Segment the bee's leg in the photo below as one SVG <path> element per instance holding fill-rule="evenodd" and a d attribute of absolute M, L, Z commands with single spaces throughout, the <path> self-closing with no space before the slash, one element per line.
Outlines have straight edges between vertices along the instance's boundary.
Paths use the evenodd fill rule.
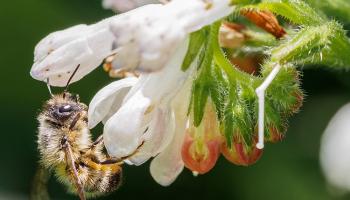
<path fill-rule="evenodd" d="M 69 166 L 70 166 L 73 172 L 73 177 L 74 181 L 80 200 L 86 200 L 84 191 L 83 186 L 79 178 L 77 169 L 76 168 L 72 150 L 70 145 L 66 137 L 62 139 L 62 145 L 65 151 L 66 158 L 68 165 Z"/>
<path fill-rule="evenodd" d="M 93 143 L 91 148 L 96 148 L 96 146 L 103 145 L 103 135 L 100 135 Z"/>
<path fill-rule="evenodd" d="M 124 160 L 126 160 L 131 157 L 135 155 L 137 152 L 138 154 L 139 149 L 143 146 L 144 142 L 144 140 L 137 148 L 134 152 L 129 155 L 116 159 L 111 158 L 106 160 L 106 161 L 100 163 L 103 164 L 110 164 L 114 163 L 123 164 L 124 162 Z"/>
<path fill-rule="evenodd" d="M 264 147 L 264 123 L 265 103 L 265 92 L 268 87 L 272 82 L 277 75 L 281 68 L 281 66 L 278 62 L 274 67 L 273 69 L 261 85 L 256 89 L 256 93 L 258 97 L 258 105 L 259 109 L 258 116 L 258 142 L 255 146 L 259 149 L 263 149 Z"/>
<path fill-rule="evenodd" d="M 77 113 L 75 117 L 73 119 L 69 127 L 69 130 L 73 130 L 73 129 L 80 118 L 81 115 L 79 114 L 81 113 Z"/>

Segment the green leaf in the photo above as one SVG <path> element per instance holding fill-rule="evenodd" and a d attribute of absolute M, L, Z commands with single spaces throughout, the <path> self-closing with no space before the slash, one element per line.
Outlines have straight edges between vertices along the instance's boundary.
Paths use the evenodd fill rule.
<path fill-rule="evenodd" d="M 197 127 L 199 126 L 203 118 L 205 107 L 209 94 L 209 88 L 207 84 L 206 84 L 204 80 L 198 79 L 194 82 L 193 99 L 193 108 L 194 126 Z"/>
<path fill-rule="evenodd" d="M 225 107 L 228 101 L 229 97 L 230 84 L 229 83 L 227 79 L 223 75 L 223 73 L 221 69 L 216 65 L 212 67 L 211 75 L 210 94 L 212 100 L 215 106 L 217 114 L 219 121 L 223 120 L 222 119 L 225 114 Z"/>
<path fill-rule="evenodd" d="M 211 45 L 211 41 L 210 38 L 207 44 L 202 61 L 199 61 L 200 66 L 199 64 L 198 70 L 200 70 L 195 81 L 194 80 L 193 99 L 193 108 L 194 120 L 194 124 L 196 127 L 199 126 L 203 118 L 206 103 L 209 95 L 210 88 L 210 84 L 211 76 L 210 78 L 211 68 L 213 64 L 213 53 Z M 201 59 L 201 55 L 200 58 L 198 59 Z"/>
<path fill-rule="evenodd" d="M 185 71 L 189 68 L 192 63 L 197 57 L 197 56 L 202 48 L 203 48 L 203 45 L 206 41 L 207 32 L 206 29 L 208 28 L 203 28 L 195 32 L 191 33 L 190 38 L 189 46 L 186 55 L 182 64 L 182 70 Z"/>

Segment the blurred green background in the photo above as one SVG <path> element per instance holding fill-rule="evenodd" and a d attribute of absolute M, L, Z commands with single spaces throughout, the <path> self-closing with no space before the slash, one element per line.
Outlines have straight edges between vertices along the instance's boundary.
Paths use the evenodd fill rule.
<path fill-rule="evenodd" d="M 318 156 L 320 137 L 329 120 L 339 107 L 350 101 L 350 73 L 328 71 L 321 68 L 304 69 L 303 87 L 307 95 L 305 102 L 300 113 L 291 119 L 290 128 L 284 141 L 278 144 L 268 144 L 263 157 L 256 165 L 249 167 L 239 167 L 231 164 L 222 158 L 211 172 L 204 176 L 194 177 L 186 169 L 170 187 L 161 187 L 154 182 L 149 174 L 148 163 L 140 167 L 125 166 L 125 176 L 123 186 L 116 192 L 101 199 L 134 199 L 138 198 L 169 199 L 222 199 L 253 200 L 258 199 L 281 200 L 305 200 L 350 199 L 350 196 L 335 197 L 330 194 L 320 168 Z M 45 84 L 34 80 L 29 76 L 29 71 L 32 64 L 34 47 L 39 40 L 51 32 L 81 23 L 93 23 L 114 13 L 102 9 L 100 0 L 13 0 L 0 2 L 0 55 L 1 67 L 0 78 L 1 96 L 0 100 L 1 110 L 0 121 L 1 125 L 0 164 L 0 199 L 28 199 L 32 179 L 37 166 L 38 154 L 36 147 L 36 134 L 37 124 L 36 117 L 42 104 L 49 96 Z M 111 81 L 100 67 L 78 83 L 71 86 L 70 90 L 79 94 L 84 102 L 89 102 L 94 94 L 103 86 Z M 78 199 L 65 193 L 64 187 L 51 178 L 49 188 L 52 199 Z M 59 87 L 53 90 L 59 92 Z"/>

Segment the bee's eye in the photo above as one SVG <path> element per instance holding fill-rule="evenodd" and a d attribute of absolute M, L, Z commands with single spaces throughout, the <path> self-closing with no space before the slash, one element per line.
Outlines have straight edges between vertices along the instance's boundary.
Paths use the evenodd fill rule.
<path fill-rule="evenodd" d="M 60 112 L 58 113 L 64 113 L 71 112 L 73 110 L 71 105 L 65 105 L 60 107 L 59 107 L 58 111 Z"/>

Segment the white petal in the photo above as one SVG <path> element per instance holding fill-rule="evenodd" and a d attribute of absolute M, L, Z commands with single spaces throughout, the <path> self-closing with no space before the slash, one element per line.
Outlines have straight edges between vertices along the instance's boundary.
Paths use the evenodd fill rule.
<path fill-rule="evenodd" d="M 164 5 L 147 5 L 123 14 L 120 18 L 114 19 L 111 23 L 111 30 L 116 37 L 115 44 L 117 54 L 121 54 L 115 60 L 113 64 L 113 68 L 121 68 L 138 69 L 146 72 L 161 70 L 173 56 L 177 48 L 188 35 L 188 34 L 216 21 L 232 13 L 234 8 L 230 4 L 230 0 L 213 0 L 210 9 L 208 4 L 201 0 L 176 0 Z"/>
<path fill-rule="evenodd" d="M 148 130 L 143 137 L 144 142 L 143 146 L 139 149 L 136 154 L 129 159 L 130 162 L 135 165 L 140 165 L 147 161 L 150 158 L 155 156 L 164 150 L 168 146 L 172 139 L 174 135 L 175 126 L 173 112 L 169 108 L 163 109 L 159 108 L 155 113 L 154 117 L 150 123 Z"/>
<path fill-rule="evenodd" d="M 103 88 L 95 95 L 90 103 L 88 112 L 89 126 L 90 129 L 96 126 L 101 121 L 105 123 L 120 107 L 126 94 L 129 92 L 130 88 L 136 84 L 138 79 L 133 77 L 122 79 L 114 82 L 108 85 Z"/>
<path fill-rule="evenodd" d="M 49 35 L 37 44 L 35 48 L 34 63 L 31 70 L 31 76 L 36 79 L 42 81 L 46 81 L 49 77 L 50 84 L 54 86 L 65 86 L 74 69 L 80 64 L 80 67 L 76 74 L 73 78 L 72 82 L 79 80 L 98 66 L 100 65 L 104 58 L 108 56 L 111 52 L 114 37 L 109 30 L 109 22 L 113 17 L 90 26 L 84 25 L 80 25 L 69 28 L 65 30 L 56 32 Z"/>
<path fill-rule="evenodd" d="M 116 12 L 125 12 L 143 5 L 155 3 L 159 3 L 159 1 L 155 0 L 103 0 L 102 4 L 105 9 L 111 9 Z"/>
<path fill-rule="evenodd" d="M 74 26 L 62 31 L 58 31 L 50 34 L 39 42 L 37 46 L 35 47 L 34 56 L 34 62 L 39 62 L 43 60 L 50 52 L 58 48 L 67 43 L 72 41 L 81 36 L 88 31 L 89 27 L 84 24 L 80 24 L 82 25 L 78 25 Z"/>
<path fill-rule="evenodd" d="M 152 99 L 155 104 L 165 104 L 170 102 L 177 94 L 183 86 L 189 76 L 192 72 L 192 70 L 188 70 L 184 73 L 181 69 L 181 65 L 188 49 L 189 39 L 187 39 L 180 44 L 172 58 L 167 62 L 167 64 L 161 71 L 147 74 L 142 74 L 140 77 L 139 85 L 134 87 L 130 92 L 126 98 L 127 100 L 135 92 L 141 90 L 144 95 Z"/>
<path fill-rule="evenodd" d="M 143 95 L 141 92 L 137 92 L 134 96 L 127 101 L 123 105 L 106 123 L 104 127 L 104 132 L 103 134 L 105 146 L 110 156 L 117 158 L 125 157 L 133 153 L 142 142 L 142 136 L 146 130 L 150 119 L 149 119 L 153 113 L 148 113 L 148 110 L 151 109 L 151 100 Z"/>
<path fill-rule="evenodd" d="M 349 155 L 350 149 L 350 104 L 347 104 L 340 109 L 331 120 L 328 125 L 325 131 L 321 141 L 320 158 L 321 165 L 324 173 L 329 183 L 338 188 L 350 191 L 350 159 Z"/>
<path fill-rule="evenodd" d="M 175 135 L 172 141 L 166 149 L 151 161 L 150 171 L 152 176 L 156 182 L 163 186 L 167 186 L 171 184 L 183 170 L 184 164 L 182 160 L 181 152 L 181 148 L 184 140 L 185 130 L 187 123 L 187 112 L 190 98 L 191 90 L 191 81 L 187 81 L 187 82 L 175 99 L 173 103 L 175 114 L 175 124 L 176 122 Z"/>

